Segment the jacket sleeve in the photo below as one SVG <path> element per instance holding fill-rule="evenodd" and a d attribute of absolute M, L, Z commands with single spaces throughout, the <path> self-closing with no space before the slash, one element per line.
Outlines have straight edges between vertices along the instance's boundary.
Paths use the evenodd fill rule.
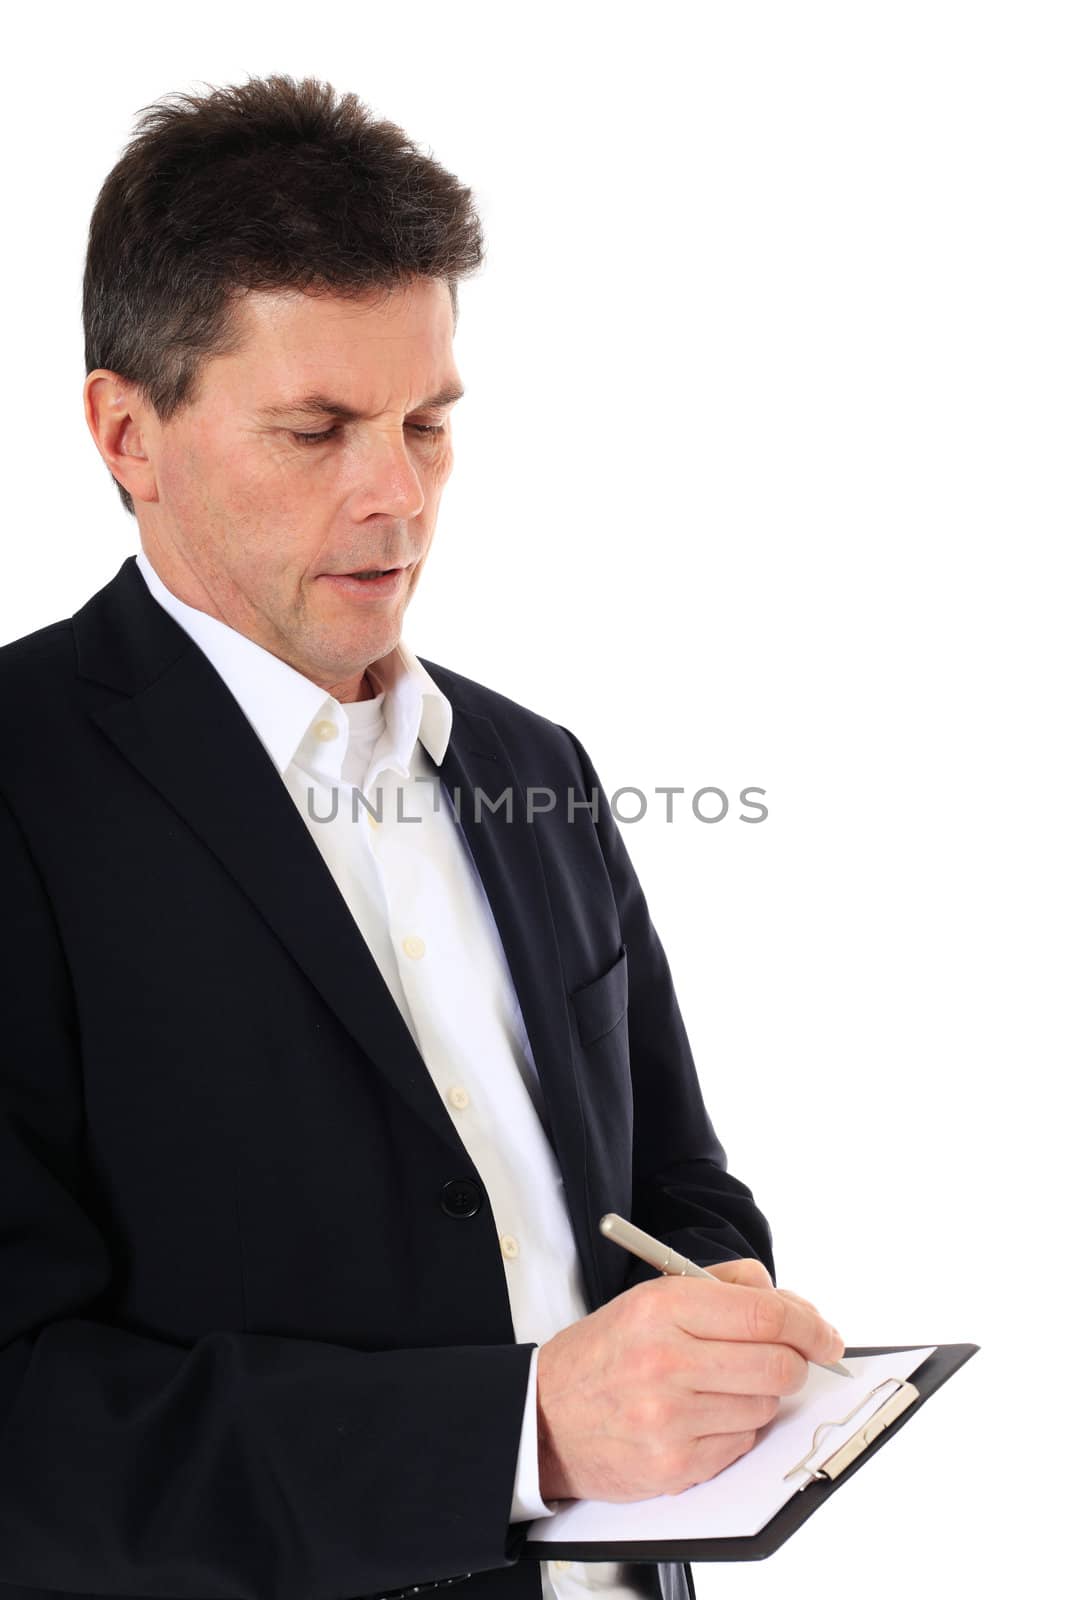
<path fill-rule="evenodd" d="M 674 989 L 668 963 L 605 791 L 585 749 L 566 728 L 577 753 L 588 800 L 596 799 L 595 826 L 612 887 L 627 955 L 629 1050 L 634 1103 L 633 1198 L 631 1221 L 700 1265 L 747 1257 L 760 1259 L 774 1278 L 770 1225 L 755 1203 L 751 1189 L 727 1171 L 726 1155 L 709 1118 Z M 622 1289 L 660 1276 L 657 1269 L 632 1257 Z"/>
<path fill-rule="evenodd" d="M 217 1330 L 186 1346 L 140 1335 L 108 1322 L 105 1309 L 114 1275 L 109 1245 L 87 1199 L 79 1037 L 74 992 L 50 902 L 17 820 L 0 796 L 0 873 L 5 901 L 0 933 L 0 1584 L 109 1595 L 305 1600 L 368 1594 L 503 1567 L 516 1560 L 527 1530 L 508 1523 L 533 1344 L 362 1351 L 330 1343 Z"/>

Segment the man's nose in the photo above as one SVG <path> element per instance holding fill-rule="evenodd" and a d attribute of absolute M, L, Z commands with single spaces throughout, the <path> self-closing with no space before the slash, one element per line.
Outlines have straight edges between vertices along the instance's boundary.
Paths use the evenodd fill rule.
<path fill-rule="evenodd" d="M 348 499 L 352 510 L 362 519 L 374 513 L 383 513 L 399 520 L 417 517 L 423 508 L 425 498 L 422 483 L 403 430 L 372 430 L 366 432 L 350 458 Z"/>

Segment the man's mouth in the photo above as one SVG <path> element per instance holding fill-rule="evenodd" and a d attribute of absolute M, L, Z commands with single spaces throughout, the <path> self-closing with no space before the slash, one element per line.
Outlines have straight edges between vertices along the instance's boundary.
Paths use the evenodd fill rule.
<path fill-rule="evenodd" d="M 383 569 L 379 568 L 364 568 L 345 573 L 329 573 L 321 575 L 336 588 L 352 595 L 388 595 L 399 591 L 402 576 L 408 569 L 407 565 Z"/>
<path fill-rule="evenodd" d="M 335 574 L 324 574 L 325 576 L 348 577 L 354 577 L 362 579 L 371 579 L 406 570 L 403 566 L 393 566 L 388 568 L 373 568 L 353 569 L 349 571 Z"/>

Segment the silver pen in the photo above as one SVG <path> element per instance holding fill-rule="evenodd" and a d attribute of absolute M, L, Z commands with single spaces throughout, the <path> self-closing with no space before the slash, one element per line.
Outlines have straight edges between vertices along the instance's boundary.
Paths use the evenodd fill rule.
<path fill-rule="evenodd" d="M 694 1263 L 615 1213 L 608 1213 L 601 1217 L 599 1227 L 603 1235 L 666 1275 L 714 1278 L 714 1274 Z M 842 1362 L 828 1363 L 813 1363 L 839 1375 L 849 1377 L 854 1376 Z"/>

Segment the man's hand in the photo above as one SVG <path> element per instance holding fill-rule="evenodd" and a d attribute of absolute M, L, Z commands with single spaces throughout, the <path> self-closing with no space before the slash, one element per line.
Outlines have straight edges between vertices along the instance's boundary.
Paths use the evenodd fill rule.
<path fill-rule="evenodd" d="M 705 1265 L 704 1270 L 716 1276 L 720 1281 L 744 1285 L 757 1288 L 773 1288 L 772 1279 L 765 1265 L 756 1258 L 746 1258 Z"/>
<path fill-rule="evenodd" d="M 774 1288 L 770 1274 L 762 1262 L 752 1257 L 705 1265 L 704 1270 L 713 1274 L 722 1281 L 757 1287 Z M 813 1303 L 788 1290 L 778 1288 L 776 1292 L 815 1312 Z"/>
<path fill-rule="evenodd" d="M 543 1499 L 587 1498 L 623 1502 L 679 1492 L 712 1477 L 753 1446 L 759 1428 L 774 1418 L 782 1396 L 799 1391 L 808 1378 L 808 1361 L 832 1362 L 843 1355 L 844 1341 L 808 1301 L 772 1286 L 762 1262 L 741 1259 L 708 1266 L 715 1281 L 673 1276 L 642 1282 L 561 1331 L 539 1349 L 537 1386 L 540 1486 Z"/>

